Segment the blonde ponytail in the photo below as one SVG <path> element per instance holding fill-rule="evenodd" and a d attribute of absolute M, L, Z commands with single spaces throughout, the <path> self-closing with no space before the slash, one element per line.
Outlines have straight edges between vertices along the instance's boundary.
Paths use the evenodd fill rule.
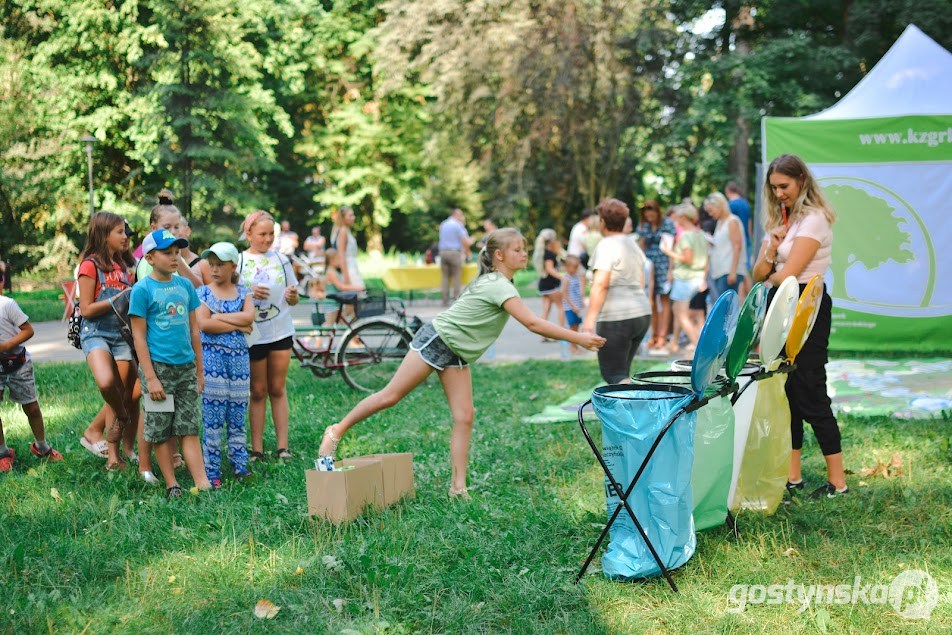
<path fill-rule="evenodd" d="M 532 263 L 537 275 L 544 278 L 544 257 L 545 247 L 547 243 L 557 238 L 556 230 L 549 228 L 545 228 L 539 232 L 535 241 L 532 257 Z"/>

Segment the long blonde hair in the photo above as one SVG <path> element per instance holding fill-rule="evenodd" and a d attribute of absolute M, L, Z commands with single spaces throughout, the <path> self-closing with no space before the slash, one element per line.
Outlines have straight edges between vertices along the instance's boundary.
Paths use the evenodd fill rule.
<path fill-rule="evenodd" d="M 826 199 L 806 164 L 797 155 L 783 154 L 775 158 L 768 167 L 763 188 L 764 216 L 764 227 L 767 232 L 783 224 L 783 218 L 779 202 L 770 184 L 770 176 L 775 172 L 792 178 L 800 182 L 800 192 L 791 209 L 788 209 L 788 218 L 791 222 L 797 219 L 813 213 L 822 213 L 831 225 L 836 221 L 835 211 Z"/>
<path fill-rule="evenodd" d="M 544 277 L 544 254 L 546 246 L 549 242 L 556 239 L 557 235 L 554 229 L 546 228 L 540 231 L 535 240 L 532 258 L 532 263 L 538 277 Z"/>
<path fill-rule="evenodd" d="M 485 244 L 479 253 L 478 258 L 479 269 L 477 277 L 495 271 L 493 264 L 493 255 L 498 250 L 504 251 L 512 244 L 518 240 L 525 244 L 525 239 L 521 233 L 516 229 L 511 227 L 507 227 L 494 230 L 488 234 L 485 240 Z"/>

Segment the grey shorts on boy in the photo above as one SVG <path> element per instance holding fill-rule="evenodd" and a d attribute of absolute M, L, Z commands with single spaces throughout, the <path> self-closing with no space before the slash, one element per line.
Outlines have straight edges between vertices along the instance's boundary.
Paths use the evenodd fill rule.
<path fill-rule="evenodd" d="M 4 397 L 6 392 L 9 391 L 10 400 L 21 405 L 31 404 L 38 400 L 35 382 L 34 371 L 32 360 L 28 359 L 21 367 L 10 373 L 0 373 L 0 402 Z"/>
<path fill-rule="evenodd" d="M 143 438 L 150 443 L 162 443 L 174 436 L 196 436 L 200 433 L 201 415 L 201 404 L 198 390 L 197 367 L 194 362 L 182 365 L 173 365 L 153 361 L 152 363 L 157 377 L 167 395 L 173 395 L 174 412 L 145 412 Z M 140 367 L 139 372 L 143 390 L 146 391 L 147 381 Z"/>

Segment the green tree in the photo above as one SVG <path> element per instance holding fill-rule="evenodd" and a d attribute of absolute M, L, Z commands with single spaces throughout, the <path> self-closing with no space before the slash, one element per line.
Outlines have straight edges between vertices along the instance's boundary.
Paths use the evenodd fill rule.
<path fill-rule="evenodd" d="M 837 232 L 831 262 L 833 280 L 832 297 L 853 300 L 846 283 L 846 274 L 857 263 L 870 270 L 880 266 L 891 260 L 897 263 L 908 263 L 915 259 L 915 255 L 908 247 L 911 236 L 903 227 L 904 221 L 896 214 L 896 210 L 885 200 L 874 196 L 861 189 L 846 185 L 832 185 L 823 189 L 838 214 Z"/>

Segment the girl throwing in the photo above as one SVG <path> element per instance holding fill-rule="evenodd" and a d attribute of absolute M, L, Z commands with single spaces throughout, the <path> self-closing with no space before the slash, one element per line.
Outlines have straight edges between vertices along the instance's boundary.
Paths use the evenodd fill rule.
<path fill-rule="evenodd" d="M 449 492 L 451 497 L 468 497 L 466 482 L 468 454 L 474 415 L 471 375 L 468 365 L 478 359 L 498 337 L 510 315 L 536 334 L 565 340 L 596 351 L 606 340 L 594 334 L 574 332 L 557 326 L 533 314 L 522 301 L 512 281 L 515 272 L 526 267 L 528 257 L 524 238 L 515 228 L 505 228 L 491 232 L 479 256 L 479 274 L 452 306 L 418 331 L 397 373 L 384 389 L 365 398 L 338 423 L 326 428 L 319 451 L 319 467 L 326 471 L 333 470 L 335 450 L 343 435 L 355 424 L 382 410 L 392 407 L 436 370 L 449 404 L 454 423 L 450 445 L 452 480 Z"/>

